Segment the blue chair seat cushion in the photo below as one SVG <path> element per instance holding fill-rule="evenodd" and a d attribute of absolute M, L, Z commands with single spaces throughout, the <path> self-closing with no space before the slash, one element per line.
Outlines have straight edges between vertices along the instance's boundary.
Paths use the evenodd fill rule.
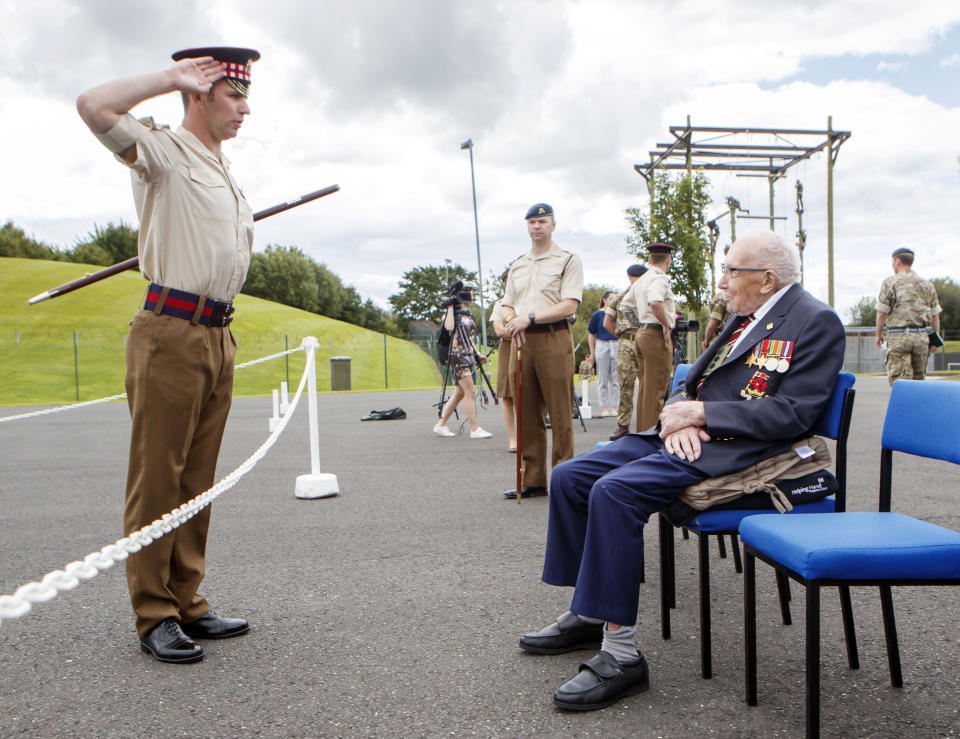
<path fill-rule="evenodd" d="M 739 533 L 743 542 L 809 580 L 960 580 L 960 533 L 904 515 L 890 512 L 848 512 L 799 516 L 752 516 L 741 521 Z"/>
<path fill-rule="evenodd" d="M 712 534 L 719 533 L 736 533 L 745 518 L 758 515 L 791 516 L 795 514 L 830 513 L 835 512 L 835 500 L 832 496 L 808 503 L 797 505 L 788 513 L 781 514 L 773 506 L 771 502 L 767 507 L 757 508 L 741 508 L 724 506 L 696 512 L 694 516 L 685 522 L 677 524 L 695 532 Z M 768 502 L 770 497 L 765 494 L 761 494 Z"/>

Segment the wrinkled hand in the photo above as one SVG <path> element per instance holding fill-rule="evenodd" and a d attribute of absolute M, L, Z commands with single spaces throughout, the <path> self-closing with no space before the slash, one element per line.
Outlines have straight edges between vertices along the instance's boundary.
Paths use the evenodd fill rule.
<path fill-rule="evenodd" d="M 176 89 L 183 92 L 201 94 L 208 93 L 212 88 L 213 84 L 225 75 L 226 67 L 223 63 L 215 60 L 210 56 L 190 59 L 184 59 L 179 61 L 169 70 Z"/>
<path fill-rule="evenodd" d="M 688 427 L 703 427 L 707 424 L 702 401 L 679 401 L 665 406 L 659 417 L 661 426 L 660 437 L 666 441 L 667 436 L 681 429 Z"/>
<path fill-rule="evenodd" d="M 665 436 L 661 433 L 666 451 L 682 460 L 690 462 L 697 460 L 701 455 L 701 443 L 708 443 L 712 439 L 703 429 L 693 426 L 687 426 Z"/>

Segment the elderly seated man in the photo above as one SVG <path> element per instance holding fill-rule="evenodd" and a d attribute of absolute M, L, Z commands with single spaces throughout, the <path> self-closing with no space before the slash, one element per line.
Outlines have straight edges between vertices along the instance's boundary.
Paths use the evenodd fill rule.
<path fill-rule="evenodd" d="M 641 434 L 630 434 L 600 449 L 556 466 L 550 484 L 550 507 L 543 579 L 547 584 L 575 587 L 570 609 L 545 629 L 521 636 L 520 648 L 534 654 L 556 654 L 600 647 L 599 653 L 581 665 L 579 673 L 555 691 L 554 705 L 571 710 L 593 710 L 649 688 L 648 664 L 635 645 L 644 527 L 650 515 L 667 507 L 685 488 L 704 479 L 734 472 L 789 449 L 792 441 L 807 435 L 826 404 L 843 361 L 844 327 L 835 312 L 799 286 L 799 252 L 772 233 L 760 233 L 743 236 L 730 249 L 720 282 L 731 318 L 664 407 L 656 428 Z"/>

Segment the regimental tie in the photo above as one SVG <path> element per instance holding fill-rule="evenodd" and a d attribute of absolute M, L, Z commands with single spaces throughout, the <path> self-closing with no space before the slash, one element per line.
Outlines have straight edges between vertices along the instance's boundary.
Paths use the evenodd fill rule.
<path fill-rule="evenodd" d="M 728 355 L 739 338 L 754 319 L 753 313 L 743 318 L 741 322 L 728 338 L 723 346 L 719 348 L 698 381 L 697 388 L 697 396 L 698 398 L 706 377 L 710 374 L 719 366 L 721 365 Z"/>

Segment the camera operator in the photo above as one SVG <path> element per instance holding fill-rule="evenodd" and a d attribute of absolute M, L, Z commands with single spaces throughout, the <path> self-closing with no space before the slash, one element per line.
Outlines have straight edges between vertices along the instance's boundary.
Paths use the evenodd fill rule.
<path fill-rule="evenodd" d="M 477 420 L 475 401 L 475 388 L 472 375 L 476 363 L 473 339 L 475 324 L 469 312 L 461 306 L 472 301 L 472 287 L 465 287 L 461 281 L 456 281 L 447 291 L 441 305 L 446 311 L 443 327 L 450 335 L 450 345 L 447 364 L 455 385 L 453 393 L 444 405 L 438 422 L 433 429 L 434 434 L 446 437 L 452 437 L 457 435 L 446 426 L 460 401 L 466 398 L 464 410 L 471 427 L 470 439 L 490 438 L 492 434 L 481 427 Z M 485 362 L 487 357 L 479 356 L 480 361 Z"/>

